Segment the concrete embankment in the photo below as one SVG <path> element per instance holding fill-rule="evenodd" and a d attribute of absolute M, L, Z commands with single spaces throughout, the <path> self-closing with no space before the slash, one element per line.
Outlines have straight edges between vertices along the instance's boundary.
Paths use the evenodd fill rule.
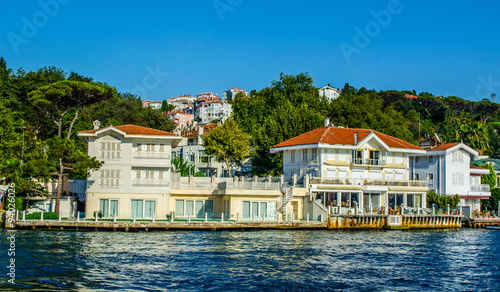
<path fill-rule="evenodd" d="M 323 229 L 336 230 L 359 229 L 429 229 L 452 228 L 462 228 L 462 216 L 445 215 L 434 216 L 428 215 L 411 216 L 403 215 L 329 215 L 326 222 L 308 221 L 281 222 L 273 221 L 262 222 L 207 221 L 193 221 L 189 222 L 185 221 L 116 221 L 60 220 L 18 220 L 15 227 L 20 229 L 43 230 L 85 230 L 108 231 L 139 231 L 162 230 L 238 230 L 293 229 Z"/>

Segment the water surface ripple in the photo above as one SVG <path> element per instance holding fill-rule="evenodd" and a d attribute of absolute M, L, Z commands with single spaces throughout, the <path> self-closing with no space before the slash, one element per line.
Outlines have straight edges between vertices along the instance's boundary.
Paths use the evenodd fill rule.
<path fill-rule="evenodd" d="M 16 288 L 21 290 L 60 291 L 97 290 L 162 291 L 206 290 L 211 291 L 321 291 L 325 290 L 360 291 L 500 291 L 500 231 L 479 229 L 465 229 L 457 231 L 342 231 L 306 231 L 196 232 L 90 232 L 18 231 L 16 237 Z M 2 269 L 0 291 L 15 288 L 7 282 L 8 249 L 7 232 L 0 230 L 1 265 Z"/>

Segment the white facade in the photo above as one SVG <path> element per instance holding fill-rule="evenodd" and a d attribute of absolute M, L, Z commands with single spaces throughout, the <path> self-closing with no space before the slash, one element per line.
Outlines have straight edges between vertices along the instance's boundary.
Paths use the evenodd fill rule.
<path fill-rule="evenodd" d="M 434 191 L 439 194 L 449 196 L 459 195 L 461 199 L 460 206 L 470 206 L 472 210 L 480 209 L 480 199 L 487 199 L 491 194 L 488 185 L 482 185 L 477 178 L 485 170 L 475 169 L 471 169 L 471 157 L 478 156 L 478 152 L 462 143 L 453 143 L 439 146 L 433 149 L 427 150 L 425 154 L 412 155 L 411 160 L 411 168 L 413 177 L 427 180 L 429 185 L 429 190 Z"/>
<path fill-rule="evenodd" d="M 311 177 L 311 191 L 317 200 L 325 206 L 352 208 L 357 207 L 363 212 L 367 212 L 370 206 L 380 211 L 385 212 L 399 208 L 417 208 L 426 206 L 426 194 L 428 190 L 425 181 L 412 180 L 410 175 L 409 160 L 409 154 L 421 154 L 426 153 L 423 149 L 400 140 L 374 131 L 363 129 L 349 129 L 330 127 L 324 127 L 301 135 L 272 147 L 271 152 L 282 152 L 284 156 L 283 165 L 284 176 L 304 175 L 308 173 Z M 401 141 L 393 145 L 391 142 L 396 140 Z"/>
<path fill-rule="evenodd" d="M 319 96 L 324 97 L 331 101 L 334 100 L 336 100 L 340 95 L 341 94 L 339 89 L 334 88 L 330 86 L 326 86 L 319 89 Z"/>
<path fill-rule="evenodd" d="M 175 105 L 175 111 L 184 111 L 193 113 L 192 112 L 193 106 L 193 102 L 197 101 L 196 100 L 196 97 L 189 95 L 181 95 L 183 96 L 173 97 L 168 99 L 168 103 L 173 105 L 174 107 Z"/>
<path fill-rule="evenodd" d="M 231 104 L 220 101 L 216 101 L 214 102 L 207 102 L 200 105 L 199 112 L 199 122 L 203 124 L 209 123 L 215 120 L 219 120 L 222 122 L 226 121 L 231 115 L 233 111 Z"/>
<path fill-rule="evenodd" d="M 92 218 L 94 211 L 101 211 L 105 217 L 112 217 L 116 211 L 118 218 L 130 218 L 134 216 L 140 218 L 165 217 L 168 208 L 171 159 L 171 147 L 179 142 L 181 138 L 170 133 L 133 125 L 111 126 L 105 128 L 79 132 L 78 136 L 88 143 L 88 154 L 105 163 L 98 171 L 91 172 L 87 183 L 86 218 Z"/>
<path fill-rule="evenodd" d="M 248 95 L 246 90 L 241 89 L 237 88 L 233 88 L 225 91 L 223 91 L 222 98 L 225 101 L 227 101 L 235 98 L 238 93 L 242 93 L 246 96 Z"/>

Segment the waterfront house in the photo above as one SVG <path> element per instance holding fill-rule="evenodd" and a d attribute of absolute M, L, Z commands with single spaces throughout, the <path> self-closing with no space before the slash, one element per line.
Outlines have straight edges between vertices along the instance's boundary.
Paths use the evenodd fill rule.
<path fill-rule="evenodd" d="M 494 170 L 496 174 L 496 186 L 494 187 L 499 188 L 500 186 L 500 159 L 496 158 L 484 158 L 480 159 L 474 160 L 471 162 L 471 165 L 479 166 L 484 164 L 488 164 L 492 165 Z"/>
<path fill-rule="evenodd" d="M 413 153 L 410 160 L 412 175 L 415 179 L 423 179 L 428 181 L 429 190 L 442 195 L 451 196 L 458 194 L 461 200 L 459 206 L 470 208 L 470 211 L 481 210 L 480 199 L 488 199 L 491 195 L 489 185 L 481 184 L 480 176 L 489 173 L 489 170 L 470 166 L 472 158 L 478 155 L 478 152 L 463 143 L 447 143 L 428 149 L 423 153 Z M 464 214 L 470 214 L 468 210 L 464 210 Z"/>
<path fill-rule="evenodd" d="M 112 217 L 116 214 L 117 218 L 142 218 L 165 217 L 169 212 L 171 152 L 171 148 L 181 142 L 181 137 L 169 132 L 133 125 L 109 126 L 101 129 L 99 121 L 95 121 L 93 130 L 77 132 L 79 137 L 88 144 L 88 154 L 105 163 L 98 171 L 91 172 L 87 184 L 86 207 L 86 218 L 92 218 L 95 212 L 102 212 L 103 217 Z"/>
<path fill-rule="evenodd" d="M 427 181 L 423 180 L 415 180 L 411 178 L 409 160 L 410 154 L 425 154 L 425 150 L 412 144 L 391 136 L 369 129 L 346 128 L 330 126 L 327 118 L 324 127 L 313 130 L 273 146 L 270 151 L 274 153 L 283 153 L 283 172 L 286 176 L 307 175 L 311 177 L 308 186 L 310 200 L 314 202 L 316 209 L 325 213 L 329 207 L 331 212 L 343 213 L 356 212 L 362 213 L 373 212 L 381 213 L 394 212 L 401 212 L 401 206 L 405 210 L 413 212 L 417 208 L 426 206 Z"/>

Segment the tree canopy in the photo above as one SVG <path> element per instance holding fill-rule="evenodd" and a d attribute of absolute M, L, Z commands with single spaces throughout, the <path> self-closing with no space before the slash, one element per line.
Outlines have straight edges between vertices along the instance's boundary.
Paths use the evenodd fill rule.
<path fill-rule="evenodd" d="M 231 162 L 235 162 L 242 161 L 250 155 L 250 148 L 249 140 L 250 136 L 241 130 L 233 119 L 229 119 L 224 123 L 213 130 L 207 135 L 203 136 L 203 140 L 206 154 L 214 156 L 220 162 L 224 162 L 227 168 L 229 177 L 231 177 L 230 166 Z"/>

